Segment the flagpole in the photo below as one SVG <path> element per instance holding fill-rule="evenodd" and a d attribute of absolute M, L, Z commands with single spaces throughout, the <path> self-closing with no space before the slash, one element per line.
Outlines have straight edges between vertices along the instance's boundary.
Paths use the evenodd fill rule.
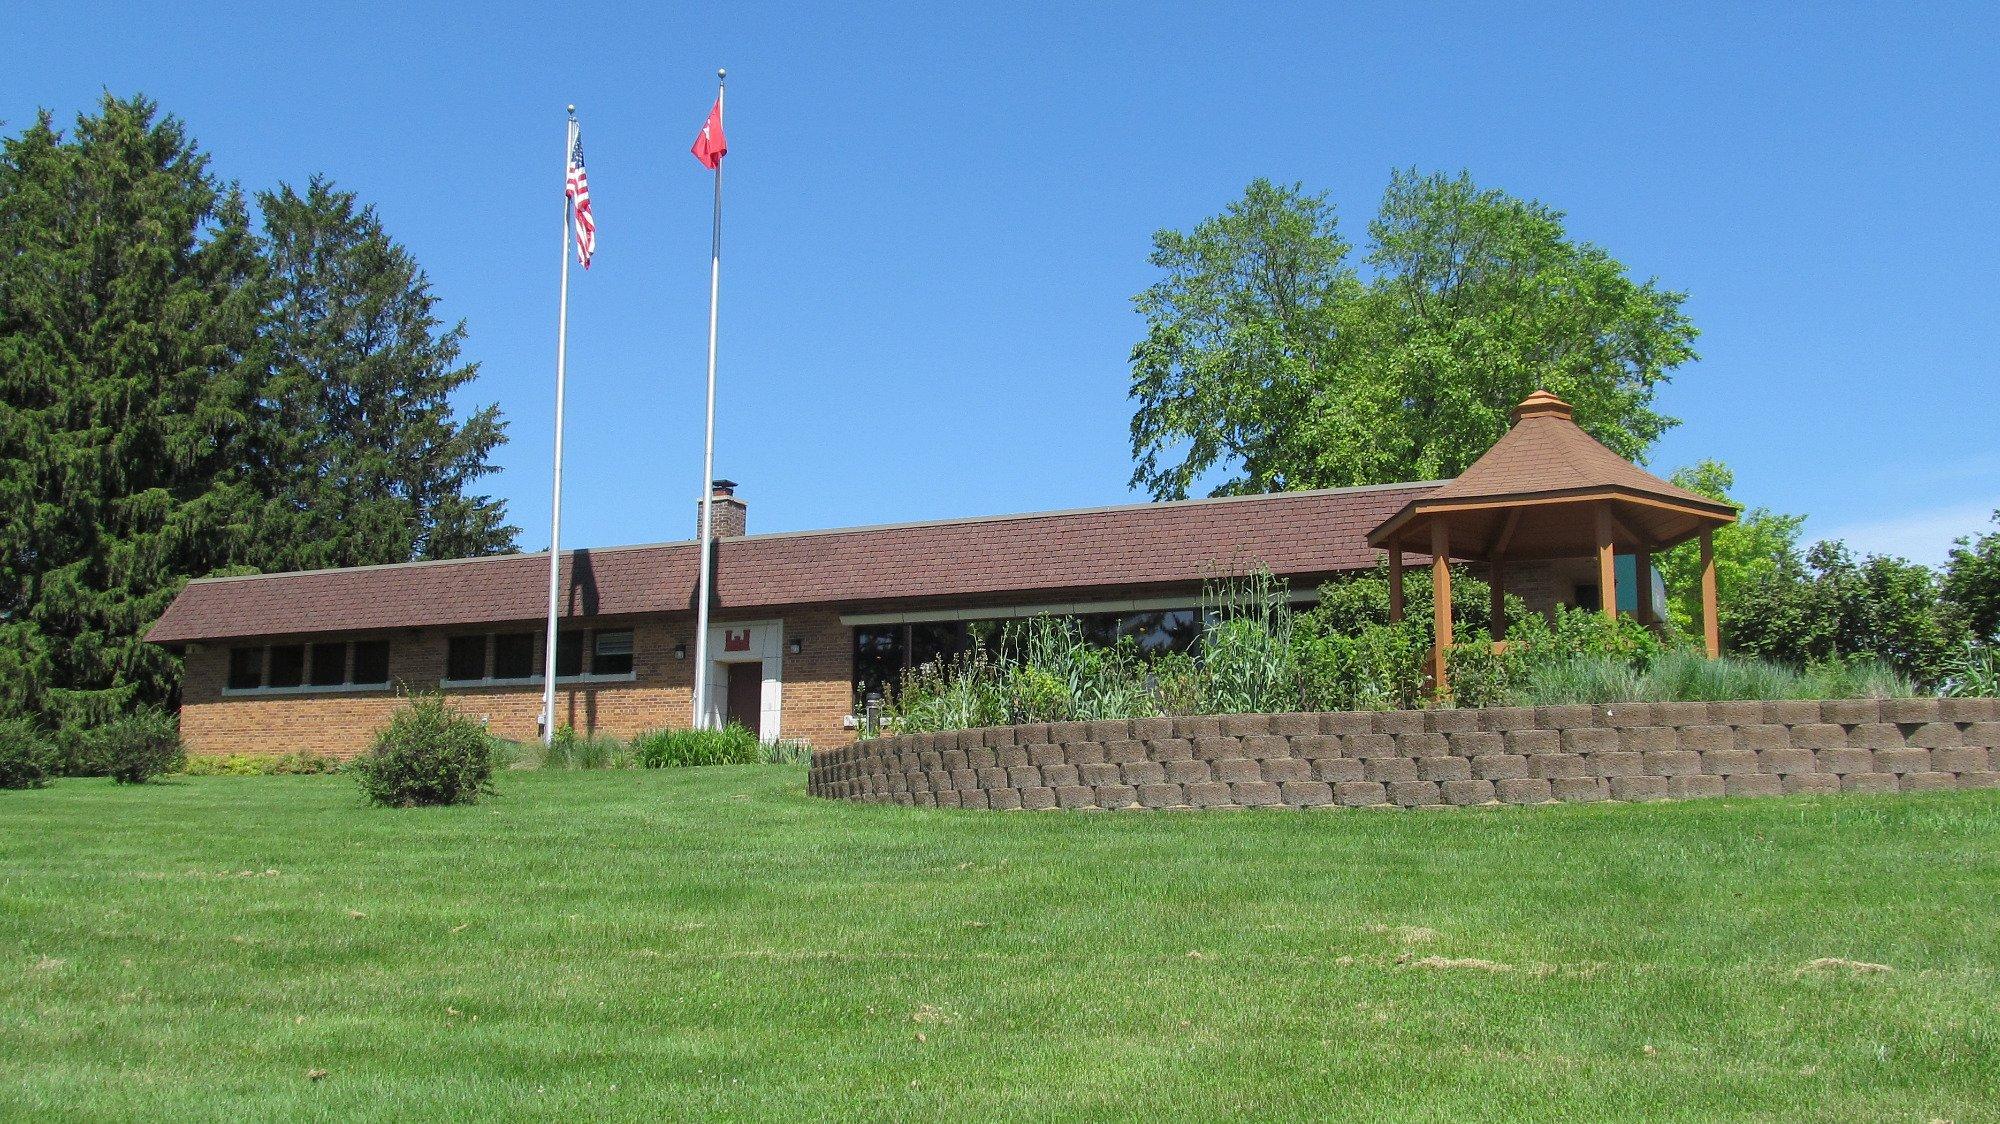
<path fill-rule="evenodd" d="M 708 349 L 704 464 L 701 484 L 700 561 L 695 652 L 696 661 L 693 696 L 693 728 L 707 728 L 708 660 L 707 656 L 709 607 L 711 601 L 713 468 L 717 337 L 717 306 L 719 294 L 719 258 L 721 233 L 722 159 L 715 162 L 712 233 L 711 284 L 708 330 Z M 722 113 L 726 70 L 718 69 L 717 115 Z"/>
<path fill-rule="evenodd" d="M 559 587 L 566 349 L 567 310 L 570 252 L 570 218 L 571 204 L 568 193 L 569 169 L 577 131 L 574 105 L 569 105 L 563 156 L 563 175 L 562 254 L 559 293 L 558 345 L 554 427 L 553 477 L 541 739 L 545 747 L 552 745 L 555 727 L 555 708 L 558 635 Z"/>

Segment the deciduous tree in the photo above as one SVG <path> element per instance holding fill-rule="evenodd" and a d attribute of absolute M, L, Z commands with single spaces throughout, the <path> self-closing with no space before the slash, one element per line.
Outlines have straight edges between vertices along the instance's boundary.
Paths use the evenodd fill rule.
<path fill-rule="evenodd" d="M 1132 358 L 1134 484 L 1158 498 L 1179 498 L 1222 473 L 1216 495 L 1455 476 L 1504 432 L 1510 407 L 1539 386 L 1572 402 L 1578 423 L 1621 455 L 1637 459 L 1674 420 L 1651 409 L 1657 387 L 1691 357 L 1695 329 L 1680 309 L 1685 295 L 1634 279 L 1605 250 L 1569 237 L 1560 212 L 1454 176 L 1394 174 L 1370 233 L 1366 278 L 1354 267 L 1327 196 L 1257 180 L 1242 199 L 1190 230 L 1156 233 L 1151 261 L 1165 275 L 1134 300 L 1148 327 Z"/>

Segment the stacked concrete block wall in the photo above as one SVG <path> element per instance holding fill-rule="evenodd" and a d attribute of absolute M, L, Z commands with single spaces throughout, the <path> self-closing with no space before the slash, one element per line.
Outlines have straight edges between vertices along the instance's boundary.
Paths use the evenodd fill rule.
<path fill-rule="evenodd" d="M 1634 704 L 1387 712 L 1209 716 L 1027 725 L 875 738 L 815 754 L 807 788 L 815 796 L 879 803 L 1001 809 L 1138 809 L 1419 807 L 1854 792 L 1870 793 L 2000 787 L 2000 699 L 1924 699 Z"/>

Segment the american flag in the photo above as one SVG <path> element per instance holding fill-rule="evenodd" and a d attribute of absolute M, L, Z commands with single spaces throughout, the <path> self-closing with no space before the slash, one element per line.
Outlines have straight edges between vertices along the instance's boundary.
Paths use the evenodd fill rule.
<path fill-rule="evenodd" d="M 579 259 L 584 268 L 588 268 L 595 249 L 595 227 L 579 130 L 573 130 L 572 142 L 567 171 L 565 193 L 572 203 Z"/>

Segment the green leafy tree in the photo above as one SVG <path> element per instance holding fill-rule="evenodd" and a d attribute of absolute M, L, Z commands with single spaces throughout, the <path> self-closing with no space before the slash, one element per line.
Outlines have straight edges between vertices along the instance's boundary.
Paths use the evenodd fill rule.
<path fill-rule="evenodd" d="M 1188 232 L 1160 231 L 1150 260 L 1164 275 L 1134 300 L 1149 327 L 1132 355 L 1134 483 L 1158 498 L 1180 498 L 1213 473 L 1231 472 L 1213 491 L 1226 494 L 1402 481 L 1455 475 L 1503 434 L 1511 406 L 1540 386 L 1572 402 L 1578 423 L 1621 455 L 1637 459 L 1674 420 L 1652 410 L 1653 397 L 1672 369 L 1693 357 L 1694 327 L 1680 310 L 1685 295 L 1633 280 L 1603 249 L 1570 239 L 1559 212 L 1456 177 L 1396 172 L 1371 229 L 1366 280 L 1356 271 L 1327 196 L 1255 180 L 1243 198 Z"/>
<path fill-rule="evenodd" d="M 1712 536 L 1718 591 L 1718 616 L 1726 639 L 1730 635 L 1731 621 L 1745 611 L 1746 601 L 1783 567 L 1798 562 L 1800 536 L 1805 517 L 1757 507 L 1742 511 L 1737 522 L 1717 529 Z M 1700 554 L 1698 542 L 1690 542 L 1658 555 L 1654 560 L 1668 591 L 1668 617 L 1677 631 L 1692 634 L 1700 624 Z M 1736 504 L 1731 492 L 1735 484 L 1734 473 L 1720 461 L 1705 460 L 1676 471 L 1670 479 L 1678 486 L 1725 503 Z"/>
<path fill-rule="evenodd" d="M 302 569 L 482 555 L 511 549 L 517 528 L 505 525 L 504 503 L 468 490 L 493 469 L 486 458 L 505 438 L 496 407 L 487 406 L 460 420 L 449 398 L 476 375 L 477 364 L 459 362 L 465 328 L 440 322 L 428 280 L 406 249 L 389 237 L 372 208 L 316 176 L 302 193 L 287 185 L 259 196 L 273 299 L 268 330 L 272 366 L 257 464 L 260 485 L 268 500 L 257 534 L 266 549 L 257 561 L 265 569 Z"/>
<path fill-rule="evenodd" d="M 1947 564 L 1944 580 L 1944 596 L 1964 614 L 1974 635 L 1984 643 L 2000 642 L 2000 529 L 1982 535 L 1959 538 Z M 1993 521 L 2000 525 L 2000 511 L 1995 511 Z"/>
<path fill-rule="evenodd" d="M 168 702 L 179 670 L 171 656 L 141 639 L 185 579 L 245 560 L 255 495 L 241 468 L 263 377 L 261 271 L 242 199 L 214 178 L 183 125 L 144 99 L 107 97 L 65 138 L 47 115 L 0 147 L 0 541 L 0 702 L 57 723 L 97 723 L 136 706 Z"/>
<path fill-rule="evenodd" d="M 1876 656 L 1927 687 L 1941 682 L 1970 637 L 1963 617 L 1943 598 L 1940 577 L 1927 567 L 1898 558 L 1874 555 L 1857 560 L 1843 544 L 1829 541 L 1815 544 L 1802 559 L 1795 555 L 1784 560 L 1774 571 L 1753 576 L 1734 618 L 1722 618 L 1731 647 L 1746 654 L 1796 664 L 1858 656 Z"/>

